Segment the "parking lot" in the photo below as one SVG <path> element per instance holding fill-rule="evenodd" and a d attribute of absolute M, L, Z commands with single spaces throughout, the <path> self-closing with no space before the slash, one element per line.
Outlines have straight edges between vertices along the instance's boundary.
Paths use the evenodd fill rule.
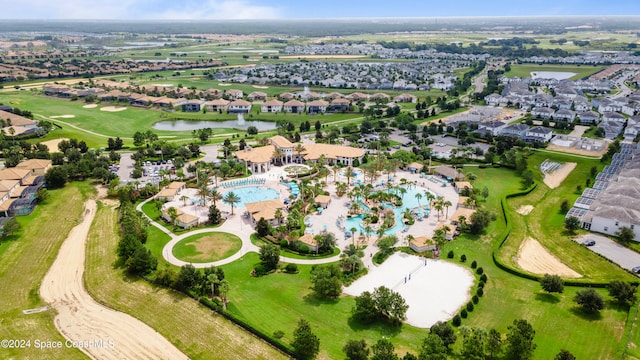
<path fill-rule="evenodd" d="M 143 175 L 141 178 L 133 179 L 131 175 L 134 169 L 134 162 L 131 158 L 131 153 L 123 153 L 120 161 L 120 165 L 116 172 L 122 183 L 137 181 L 143 186 L 150 183 L 157 185 L 161 179 L 160 174 L 160 170 L 174 170 L 174 167 L 170 160 L 165 160 L 165 163 L 159 162 L 151 162 L 147 161 L 143 167 Z"/>
<path fill-rule="evenodd" d="M 629 270 L 637 266 L 640 266 L 640 254 L 623 246 L 604 236 L 592 233 L 587 235 L 582 236 L 575 239 L 576 242 L 581 243 L 588 239 L 592 239 L 595 240 L 595 244 L 587 247 L 589 249 L 599 254 L 617 264 L 623 268 Z"/>

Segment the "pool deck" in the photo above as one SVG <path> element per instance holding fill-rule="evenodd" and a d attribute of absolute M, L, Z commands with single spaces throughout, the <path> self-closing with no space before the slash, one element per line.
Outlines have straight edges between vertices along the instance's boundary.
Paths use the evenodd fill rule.
<path fill-rule="evenodd" d="M 311 225 L 307 227 L 307 231 L 316 234 L 324 230 L 332 232 L 336 235 L 336 246 L 341 249 L 358 241 L 359 245 L 368 245 L 365 251 L 364 264 L 369 267 L 374 266 L 371 261 L 371 256 L 379 250 L 375 244 L 377 237 L 374 233 L 367 237 L 356 233 L 356 239 L 346 237 L 345 230 L 339 221 L 345 219 L 348 209 L 346 205 L 349 201 L 348 196 L 339 197 L 335 195 L 336 186 L 333 173 L 328 178 L 328 183 L 326 189 L 331 195 L 331 201 L 327 208 L 321 212 L 314 211 L 306 216 L 305 220 L 309 221 Z M 213 228 L 199 229 L 176 236 L 161 225 L 151 220 L 152 225 L 156 226 L 172 238 L 163 250 L 163 255 L 168 262 L 178 266 L 187 264 L 172 255 L 172 247 L 183 238 L 196 234 L 219 231 L 229 232 L 237 235 L 242 239 L 243 243 L 241 250 L 232 256 L 216 262 L 192 264 L 196 267 L 205 267 L 223 265 L 239 259 L 249 251 L 258 252 L 259 248 L 251 243 L 250 236 L 255 231 L 250 221 L 242 216 L 245 210 L 243 206 L 234 206 L 234 215 L 230 215 L 231 207 L 222 201 L 218 201 L 217 206 L 227 219 L 219 228 Z M 399 170 L 392 179 L 393 185 L 398 185 L 403 177 L 410 183 L 430 191 L 438 196 L 442 196 L 453 204 L 449 211 L 449 216 L 455 212 L 455 207 L 458 202 L 458 195 L 455 189 L 450 185 L 442 187 L 417 174 Z M 430 215 L 422 221 L 417 221 L 405 232 L 395 233 L 399 240 L 397 246 L 408 246 L 407 235 L 415 237 L 426 236 L 431 237 L 436 227 L 441 223 L 449 221 L 444 213 L 439 220 L 436 212 L 432 211 Z M 265 180 L 264 185 L 252 185 L 268 187 L 277 190 L 281 199 L 288 197 L 291 193 L 288 187 L 279 180 L 292 178 L 280 167 L 273 167 L 269 172 L 252 176 L 252 178 L 261 178 Z M 186 206 L 181 199 L 166 203 L 165 207 L 173 206 L 187 213 L 198 216 L 202 222 L 207 222 L 209 201 L 204 206 L 193 204 L 188 200 Z M 281 257 L 281 261 L 290 263 L 307 264 L 329 263 L 339 260 L 339 254 L 333 257 L 322 259 L 296 259 Z M 185 189 L 176 198 L 186 195 L 191 199 L 200 199 L 197 195 L 197 189 Z M 339 174 L 335 177 L 338 182 L 346 182 L 346 177 Z M 375 179 L 374 183 L 388 178 L 385 174 Z M 233 188 L 227 188 L 224 192 L 233 191 Z"/>

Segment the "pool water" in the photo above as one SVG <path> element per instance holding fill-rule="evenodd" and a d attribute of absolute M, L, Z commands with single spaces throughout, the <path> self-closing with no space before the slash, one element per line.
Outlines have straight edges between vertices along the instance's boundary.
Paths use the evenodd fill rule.
<path fill-rule="evenodd" d="M 237 195 L 240 199 L 240 203 L 245 204 L 249 203 L 262 201 L 271 200 L 279 198 L 279 193 L 274 189 L 268 187 L 250 186 L 246 186 L 233 189 L 223 194 L 223 197 L 230 192 L 232 192 Z"/>
<path fill-rule="evenodd" d="M 403 216 L 405 209 L 413 209 L 420 206 L 425 209 L 423 213 L 427 215 L 429 214 L 428 200 L 424 194 L 425 188 L 412 186 L 410 189 L 408 186 L 402 186 L 408 191 L 402 196 L 403 204 L 400 208 L 393 207 L 393 211 L 395 216 L 395 223 L 393 227 L 385 231 L 385 235 L 399 235 L 402 231 L 404 229 Z M 365 225 L 361 222 L 365 215 L 360 213 L 360 215 L 349 218 L 344 221 L 345 230 L 349 232 L 352 228 L 356 228 L 356 232 L 359 233 L 364 234 Z M 423 195 L 422 199 L 419 202 L 414 196 L 418 193 Z M 365 209 L 368 208 L 363 203 L 359 204 Z"/>

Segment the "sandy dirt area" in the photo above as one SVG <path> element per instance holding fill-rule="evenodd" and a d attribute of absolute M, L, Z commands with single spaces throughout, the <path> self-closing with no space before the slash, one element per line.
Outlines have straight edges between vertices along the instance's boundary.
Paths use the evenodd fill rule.
<path fill-rule="evenodd" d="M 86 104 L 88 105 L 84 105 L 83 108 L 91 109 L 94 108 L 95 108 L 99 105 L 95 104 Z"/>
<path fill-rule="evenodd" d="M 573 128 L 572 132 L 567 135 L 569 137 L 574 137 L 579 138 L 590 128 L 587 126 L 579 125 L 575 125 L 574 130 Z"/>
<path fill-rule="evenodd" d="M 151 86 L 162 87 L 172 87 L 175 85 L 171 84 L 151 84 Z"/>
<path fill-rule="evenodd" d="M 270 88 L 268 86 L 252 85 L 253 88 L 262 89 L 266 89 Z"/>
<path fill-rule="evenodd" d="M 40 293 L 42 297 L 57 313 L 54 322 L 56 327 L 64 337 L 75 344 L 83 345 L 81 350 L 91 358 L 100 359 L 187 359 L 187 357 L 153 329 L 129 315 L 104 307 L 91 298 L 84 287 L 83 279 L 85 255 L 85 242 L 97 208 L 96 201 L 90 200 L 86 202 L 84 215 L 81 222 L 72 230 L 60 249 L 57 257 L 42 282 Z"/>
<path fill-rule="evenodd" d="M 577 164 L 572 162 L 568 162 L 570 163 L 565 163 L 562 167 L 556 170 L 550 174 L 546 174 L 543 181 L 549 188 L 553 189 L 558 187 L 562 182 L 573 170 Z"/>
<path fill-rule="evenodd" d="M 59 151 L 58 146 L 59 143 L 65 140 L 70 140 L 66 138 L 58 138 L 60 139 L 55 139 L 46 141 L 41 143 L 42 144 L 46 146 L 49 150 L 49 152 L 57 152 Z"/>
<path fill-rule="evenodd" d="M 50 118 L 54 119 L 57 118 L 75 118 L 75 115 L 59 115 L 57 116 L 51 116 Z"/>
<path fill-rule="evenodd" d="M 232 86 L 232 84 L 224 83 L 220 83 L 217 85 L 222 86 Z"/>
<path fill-rule="evenodd" d="M 522 205 L 515 211 L 518 213 L 522 215 L 527 215 L 535 208 L 531 205 Z"/>
<path fill-rule="evenodd" d="M 309 59 L 352 59 L 365 58 L 369 56 L 363 55 L 286 55 L 284 56 L 280 56 L 281 59 L 296 59 L 300 58 Z"/>
<path fill-rule="evenodd" d="M 111 106 L 108 106 L 100 108 L 101 111 L 112 112 L 116 112 L 123 111 L 127 109 L 126 107 L 119 107 Z"/>
<path fill-rule="evenodd" d="M 557 275 L 569 278 L 579 278 L 581 275 L 564 264 L 553 255 L 536 240 L 529 237 L 522 243 L 518 253 L 517 261 L 519 266 L 524 270 L 536 274 L 546 274 Z"/>
<path fill-rule="evenodd" d="M 405 300 L 409 307 L 406 314 L 406 322 L 416 327 L 427 328 L 439 321 L 447 321 L 453 317 L 461 306 L 467 302 L 470 296 L 469 289 L 473 284 L 474 278 L 468 269 L 442 260 L 427 259 L 398 252 L 389 257 L 381 266 L 371 268 L 368 274 L 344 289 L 345 293 L 356 296 L 365 291 L 373 291 L 376 287 L 385 286 L 399 293 Z"/>
<path fill-rule="evenodd" d="M 568 153 L 575 154 L 590 156 L 599 157 L 606 153 L 608 146 L 604 146 L 602 150 L 598 151 L 592 151 L 580 149 L 577 149 L 573 147 L 568 147 L 560 146 L 550 143 L 549 143 L 546 149 L 555 151 Z"/>

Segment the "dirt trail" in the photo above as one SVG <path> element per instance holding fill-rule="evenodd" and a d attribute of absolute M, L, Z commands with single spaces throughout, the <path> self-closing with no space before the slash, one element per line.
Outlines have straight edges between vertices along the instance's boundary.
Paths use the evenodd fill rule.
<path fill-rule="evenodd" d="M 86 239 L 97 208 L 95 200 L 88 200 L 85 205 L 85 211 L 81 222 L 72 229 L 59 251 L 58 255 L 42 282 L 40 293 L 44 301 L 56 310 L 55 326 L 68 341 L 63 346 L 76 345 L 92 359 L 186 359 L 188 358 L 157 332 L 142 322 L 128 315 L 103 306 L 92 299 L 85 289 L 83 280 Z"/>

